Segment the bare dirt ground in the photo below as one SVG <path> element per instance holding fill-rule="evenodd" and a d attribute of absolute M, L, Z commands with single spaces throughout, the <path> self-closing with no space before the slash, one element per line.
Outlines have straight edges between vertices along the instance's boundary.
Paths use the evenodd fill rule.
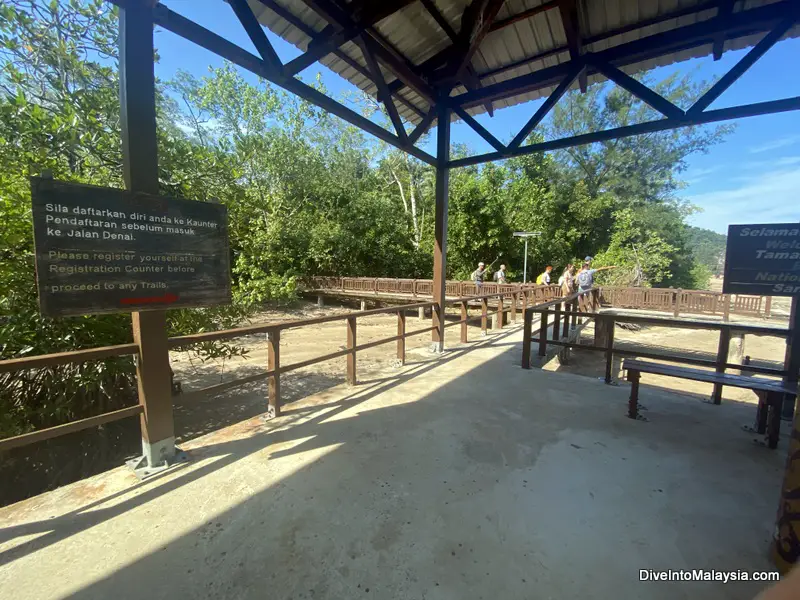
<path fill-rule="evenodd" d="M 265 379 L 235 387 L 225 385 L 267 370 L 267 347 L 266 334 L 257 334 L 234 340 L 248 351 L 245 356 L 226 360 L 199 361 L 188 352 L 172 352 L 170 358 L 176 381 L 181 381 L 183 393 L 175 397 L 175 422 L 179 441 L 190 439 L 265 412 L 267 407 L 267 383 Z M 281 331 L 281 365 L 287 365 L 338 351 L 346 347 L 346 324 L 344 320 Z M 281 375 L 281 395 L 283 405 L 343 383 L 346 375 L 346 358 L 340 357 Z M 390 342 L 357 353 L 357 369 L 359 380 L 365 381 L 388 369 L 396 368 L 396 342 Z M 270 310 L 262 312 L 251 323 L 256 324 L 311 318 L 353 312 L 353 307 L 327 306 L 320 308 L 310 302 L 299 302 L 289 310 Z M 362 317 L 357 320 L 357 341 L 359 345 L 397 335 L 397 317 L 393 314 Z M 406 363 L 430 360 L 431 335 L 429 330 L 406 339 Z M 432 327 L 429 310 L 424 321 L 419 319 L 417 309 L 406 314 L 406 331 L 411 332 Z M 479 321 L 470 326 L 470 337 L 475 340 L 480 334 Z M 450 328 L 446 334 L 449 341 L 458 340 L 458 326 Z M 213 392 L 199 391 L 213 386 Z M 447 317 L 457 318 L 455 311 Z"/>

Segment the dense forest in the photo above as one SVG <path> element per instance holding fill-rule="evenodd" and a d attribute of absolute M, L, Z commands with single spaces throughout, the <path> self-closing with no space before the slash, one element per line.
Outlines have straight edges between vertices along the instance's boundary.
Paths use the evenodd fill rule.
<path fill-rule="evenodd" d="M 694 227 L 688 227 L 688 242 L 695 260 L 699 264 L 704 265 L 713 275 L 718 276 L 722 275 L 727 241 L 727 236 L 705 229 Z"/>
<path fill-rule="evenodd" d="M 309 274 L 430 278 L 432 268 L 434 173 L 429 166 L 383 144 L 321 110 L 266 83 L 253 83 L 228 64 L 201 77 L 186 72 L 158 84 L 159 170 L 163 195 L 224 203 L 229 209 L 235 303 L 218 309 L 169 311 L 172 334 L 233 326 L 266 302 L 293 299 L 298 278 Z M 724 140 L 728 127 L 706 127 L 655 133 L 452 171 L 450 187 L 448 277 L 467 278 L 478 261 L 507 263 L 512 280 L 522 280 L 523 244 L 511 234 L 517 230 L 541 231 L 529 250 L 529 278 L 549 263 L 558 269 L 590 253 L 598 265 L 617 264 L 606 283 L 645 286 L 704 287 L 713 268 L 713 237 L 703 238 L 684 221 L 694 209 L 677 197 L 688 157 Z M 46 320 L 38 316 L 33 265 L 29 177 L 47 170 L 61 180 L 122 188 L 116 9 L 101 1 L 40 2 L 13 0 L 0 5 L 0 221 L 0 359 L 125 342 L 132 336 L 127 314 Z M 0 436 L 19 433 L 112 408 L 133 387 L 131 360 L 121 359 L 0 378 Z M 599 85 L 566 96 L 534 137 L 545 139 L 628 125 L 658 117 L 652 109 L 620 89 Z M 688 106 L 706 86 L 676 76 L 648 83 L 678 106 Z M 371 98 L 352 95 L 346 99 L 378 122 L 387 119 Z M 196 349 L 206 357 L 240 351 L 233 346 L 209 345 Z M 454 146 L 453 157 L 470 154 L 470 148 Z M 702 241 L 702 253 L 691 248 Z"/>

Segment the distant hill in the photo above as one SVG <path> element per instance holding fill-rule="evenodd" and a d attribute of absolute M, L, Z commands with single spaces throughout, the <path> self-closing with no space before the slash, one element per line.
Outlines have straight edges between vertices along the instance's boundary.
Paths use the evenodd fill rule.
<path fill-rule="evenodd" d="M 724 265 L 724 258 L 727 240 L 727 236 L 707 229 L 689 226 L 688 230 L 689 246 L 696 261 L 706 266 L 715 275 L 721 275 Z"/>

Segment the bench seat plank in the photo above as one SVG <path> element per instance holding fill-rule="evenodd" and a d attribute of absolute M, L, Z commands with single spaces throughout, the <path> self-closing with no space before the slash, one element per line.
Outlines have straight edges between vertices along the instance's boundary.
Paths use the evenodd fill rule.
<path fill-rule="evenodd" d="M 753 390 L 759 395 L 759 405 L 756 430 L 762 434 L 767 429 L 768 446 L 773 449 L 777 447 L 780 428 L 780 414 L 784 396 L 797 396 L 797 384 L 778 381 L 762 378 L 737 375 L 631 359 L 625 359 L 622 366 L 623 370 L 628 372 L 628 380 L 632 383 L 629 405 L 628 417 L 641 420 L 638 410 L 638 402 L 639 382 L 641 373 L 648 373 Z"/>
<path fill-rule="evenodd" d="M 631 370 L 698 381 L 712 383 L 717 383 L 729 386 L 750 389 L 757 391 L 776 392 L 797 395 L 797 385 L 785 385 L 780 381 L 757 377 L 720 373 L 698 369 L 643 361 L 626 359 L 623 363 L 622 370 Z"/>

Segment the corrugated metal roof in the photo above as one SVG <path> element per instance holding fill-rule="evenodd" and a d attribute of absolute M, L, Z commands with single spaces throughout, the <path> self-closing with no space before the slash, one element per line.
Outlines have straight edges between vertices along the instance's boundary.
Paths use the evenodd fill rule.
<path fill-rule="evenodd" d="M 578 21 L 585 51 L 599 52 L 646 37 L 710 19 L 718 15 L 718 2 L 706 0 L 578 0 Z M 570 61 L 566 36 L 559 9 L 554 7 L 487 34 L 470 62 L 477 75 L 484 87 Z M 421 2 L 413 2 L 374 25 L 373 29 L 414 67 L 449 47 L 452 42 Z M 260 0 L 248 0 L 256 16 L 263 25 L 302 51 L 306 51 L 311 40 L 309 32 L 319 33 L 328 23 L 302 0 L 272 0 L 304 24 L 303 30 L 283 18 Z M 377 96 L 377 87 L 366 74 L 368 70 L 360 49 L 354 42 L 347 42 L 339 50 L 362 68 L 358 69 L 334 54 L 326 55 L 320 62 L 372 96 Z M 666 54 L 624 66 L 622 70 L 630 74 L 712 54 L 712 43 Z M 409 87 L 403 87 L 398 93 L 406 102 L 394 101 L 399 113 L 406 120 L 416 124 L 430 107 L 429 102 Z M 434 4 L 455 32 L 459 32 L 461 17 L 470 0 L 434 0 Z M 506 0 L 494 21 L 501 21 L 543 4 L 542 0 Z M 492 101 L 493 108 L 499 109 L 549 95 L 555 85 Z M 750 47 L 764 35 L 759 33 L 725 41 L 725 51 Z M 781 0 L 735 0 L 733 12 L 747 10 L 775 3 Z M 391 84 L 396 78 L 390 70 L 381 66 L 386 82 Z M 470 114 L 485 112 L 487 108 L 482 104 L 467 109 Z M 601 74 L 588 76 L 589 84 L 606 80 Z M 795 26 L 787 36 L 800 36 L 800 26 Z M 458 86 L 453 91 L 454 95 L 466 92 L 465 88 Z M 610 33 L 621 29 L 627 31 L 608 37 Z M 525 60 L 548 53 L 535 61 Z M 662 19 L 677 13 L 677 18 Z"/>

